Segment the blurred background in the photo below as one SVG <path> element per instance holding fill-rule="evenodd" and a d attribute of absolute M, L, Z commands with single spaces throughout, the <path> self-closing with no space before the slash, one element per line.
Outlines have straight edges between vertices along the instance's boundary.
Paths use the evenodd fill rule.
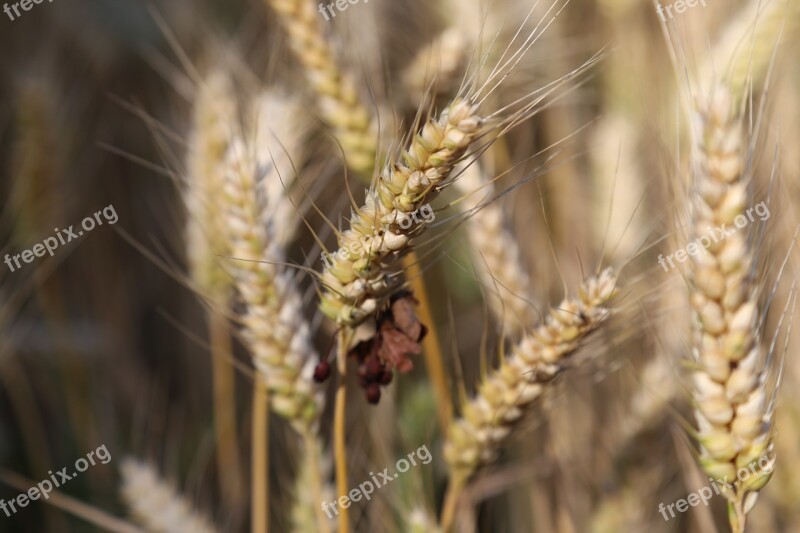
<path fill-rule="evenodd" d="M 145 460 L 223 531 L 249 531 L 249 459 L 252 364 L 233 326 L 235 444 L 242 470 L 236 476 L 224 475 L 216 458 L 208 302 L 188 282 L 187 208 L 183 193 L 197 82 L 219 66 L 229 70 L 237 98 L 251 99 L 266 87 L 279 87 L 306 98 L 304 83 L 273 13 L 265 2 L 182 0 L 148 3 L 129 0 L 56 0 L 35 5 L 13 21 L 0 13 L 0 231 L 3 255 L 19 253 L 111 204 L 119 217 L 17 270 L 0 269 L 0 499 L 12 500 L 21 490 L 9 485 L 10 472 L 24 477 L 28 487 L 104 444 L 113 459 L 91 467 L 64 486 L 63 494 L 119 518 L 131 514 L 120 494 L 122 458 Z M 570 71 L 602 48 L 606 58 L 557 102 L 510 132 L 488 154 L 502 207 L 531 281 L 531 305 L 541 312 L 564 296 L 562 276 L 570 290 L 600 264 L 626 265 L 626 317 L 597 338 L 516 437 L 499 462 L 474 485 L 472 524 L 477 531 L 593 532 L 642 531 L 727 531 L 724 505 L 720 499 L 665 523 L 657 509 L 704 485 L 681 424 L 691 417 L 680 365 L 689 344 L 682 278 L 657 266 L 656 255 L 676 249 L 680 239 L 686 124 L 678 101 L 687 79 L 675 72 L 660 21 L 650 2 L 627 0 L 571 0 L 532 49 L 515 77 L 494 98 L 505 103 Z M 414 56 L 467 11 L 506 36 L 520 25 L 533 4 L 520 0 L 440 2 L 374 0 L 356 4 L 324 27 L 345 65 L 353 72 L 361 95 L 382 118 L 382 142 L 389 146 L 402 140 L 422 102 L 401 81 Z M 355 531 L 404 531 L 410 510 L 422 499 L 434 517 L 446 484 L 434 395 L 422 363 L 411 374 L 399 376 L 377 408 L 354 393 L 348 439 L 354 482 L 427 444 L 435 459 L 352 509 Z M 423 275 L 453 394 L 471 391 L 503 341 L 475 272 L 485 266 L 469 252 L 464 221 L 446 209 L 438 215 Z M 763 270 L 765 286 L 780 281 L 767 331 L 775 331 L 792 284 L 797 253 L 789 249 L 797 223 L 800 122 L 799 35 L 788 25 L 777 56 L 765 112 L 769 118 L 755 154 L 767 178 L 759 187 L 773 202 Z M 800 532 L 800 402 L 793 393 L 800 381 L 796 335 L 789 339 L 777 420 L 778 469 L 754 510 L 751 531 Z M 339 153 L 308 105 L 302 117 L 312 132 L 304 161 L 297 161 L 299 181 L 332 221 L 346 212 L 345 179 L 359 192 L 362 187 L 345 173 Z M 752 2 L 734 1 L 689 9 L 670 29 L 683 68 L 696 70 Z M 276 417 L 270 419 L 270 523 L 272 531 L 288 531 L 299 466 L 289 425 Z M 104 529 L 39 500 L 0 521 L 0 531 L 90 532 Z M 306 279 L 306 309 L 321 354 L 331 350 L 333 329 L 316 311 L 312 282 Z M 300 225 L 289 259 L 318 269 L 312 233 Z M 305 203 L 309 225 L 330 243 L 322 218 Z M 776 273 L 787 252 L 791 260 L 782 280 Z M 544 16 L 549 4 L 533 11 L 533 19 Z M 321 432 L 330 436 L 328 411 Z"/>

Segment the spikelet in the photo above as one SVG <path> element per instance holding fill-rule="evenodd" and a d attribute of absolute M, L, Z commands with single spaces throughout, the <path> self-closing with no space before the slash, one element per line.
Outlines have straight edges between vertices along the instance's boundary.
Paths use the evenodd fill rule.
<path fill-rule="evenodd" d="M 231 81 L 227 74 L 219 70 L 214 70 L 199 84 L 194 107 L 194 114 L 187 156 L 187 180 L 183 194 L 188 213 L 186 232 L 189 267 L 193 279 L 198 286 L 213 295 L 218 296 L 230 285 L 230 278 L 219 263 L 219 257 L 228 253 L 222 225 L 221 205 L 217 200 L 222 191 L 225 157 L 237 118 L 237 107 Z"/>
<path fill-rule="evenodd" d="M 373 129 L 369 112 L 360 102 L 353 79 L 346 73 L 340 70 L 334 58 L 333 52 L 325 39 L 321 15 L 315 10 L 315 4 L 310 0 L 266 0 L 278 16 L 289 37 L 289 44 L 304 69 L 305 75 L 317 97 L 317 104 L 322 118 L 333 130 L 345 153 L 347 166 L 362 176 L 371 177 L 375 162 L 377 135 Z"/>
<path fill-rule="evenodd" d="M 497 318 L 503 322 L 507 332 L 517 336 L 537 322 L 537 311 L 530 302 L 532 298 L 530 279 L 522 262 L 520 249 L 514 237 L 504 224 L 503 208 L 500 203 L 493 200 L 494 190 L 493 185 L 477 162 L 464 169 L 460 177 L 455 183 L 458 190 L 466 196 L 462 205 L 462 210 L 470 215 L 466 227 L 466 232 L 473 251 L 473 258 L 480 281 L 486 292 L 490 308 Z"/>
<path fill-rule="evenodd" d="M 389 279 L 388 270 L 401 254 L 409 251 L 411 239 L 425 229 L 424 223 L 412 220 L 411 214 L 435 196 L 448 181 L 455 166 L 465 154 L 472 141 L 481 133 L 483 120 L 477 113 L 477 107 L 466 100 L 458 98 L 445 108 L 437 118 L 428 120 L 419 134 L 414 136 L 409 148 L 402 152 L 402 160 L 386 167 L 367 194 L 365 205 L 351 215 L 350 228 L 339 235 L 339 250 L 331 256 L 322 276 L 324 287 L 320 307 L 323 313 L 341 325 L 356 326 L 371 316 L 396 288 L 395 283 Z"/>
<path fill-rule="evenodd" d="M 312 345 L 310 328 L 304 318 L 301 298 L 297 288 L 294 273 L 277 263 L 284 261 L 285 254 L 276 237 L 275 226 L 278 222 L 264 216 L 263 182 L 278 179 L 276 166 L 260 168 L 251 143 L 234 138 L 228 153 L 222 202 L 226 222 L 225 231 L 232 259 L 227 266 L 247 308 L 242 319 L 244 334 L 254 358 L 255 367 L 268 388 L 272 409 L 292 423 L 301 432 L 314 431 L 323 403 L 322 394 L 313 381 L 313 373 L 318 357 Z M 281 138 L 280 132 L 275 130 L 276 138 Z"/>
<path fill-rule="evenodd" d="M 188 501 L 176 491 L 173 486 L 161 478 L 155 468 L 130 457 L 126 457 L 121 463 L 120 470 L 122 479 L 121 494 L 134 520 L 152 533 L 181 533 L 190 531 L 194 533 L 213 533 L 217 530 L 210 520 L 196 511 Z"/>
<path fill-rule="evenodd" d="M 462 407 L 463 417 L 450 426 L 443 453 L 455 480 L 467 479 L 482 465 L 492 461 L 502 443 L 510 433 L 515 423 L 522 417 L 524 408 L 541 396 L 550 382 L 563 372 L 566 359 L 580 347 L 586 336 L 608 318 L 610 310 L 607 306 L 616 289 L 616 277 L 612 269 L 607 269 L 598 276 L 585 279 L 581 286 L 578 297 L 569 297 L 551 310 L 545 321 L 519 343 L 496 371 L 489 373 L 480 385 L 477 395 Z"/>
<path fill-rule="evenodd" d="M 734 531 L 743 531 L 746 514 L 755 502 L 756 494 L 771 478 L 771 468 L 762 469 L 754 463 L 773 460 L 772 423 L 764 381 L 764 362 L 760 345 L 758 287 L 752 278 L 754 258 L 747 241 L 749 232 L 744 226 L 718 242 L 712 228 L 724 225 L 730 228 L 744 216 L 749 199 L 750 176 L 745 173 L 746 149 L 741 121 L 734 98 L 726 86 L 719 84 L 706 98 L 697 100 L 694 121 L 695 150 L 692 239 L 705 238 L 711 243 L 707 251 L 693 255 L 689 276 L 690 300 L 693 311 L 692 355 L 697 367 L 693 374 L 695 412 L 701 464 L 711 477 L 731 483 L 737 480 L 737 471 L 752 465 L 759 471 L 733 488 L 724 490 L 731 507 L 730 517 Z"/>

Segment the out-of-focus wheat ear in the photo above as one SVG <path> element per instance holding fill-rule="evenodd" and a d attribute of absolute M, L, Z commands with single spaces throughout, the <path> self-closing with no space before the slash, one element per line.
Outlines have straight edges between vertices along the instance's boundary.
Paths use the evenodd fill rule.
<path fill-rule="evenodd" d="M 318 461 L 318 422 L 324 407 L 324 392 L 314 381 L 314 373 L 319 357 L 313 346 L 310 327 L 304 317 L 302 301 L 295 273 L 283 265 L 286 256 L 274 230 L 276 221 L 265 215 L 264 181 L 279 180 L 276 165 L 260 168 L 253 143 L 237 139 L 232 142 L 227 155 L 224 193 L 221 200 L 225 215 L 225 230 L 232 259 L 226 264 L 246 307 L 241 320 L 245 340 L 252 355 L 258 378 L 266 387 L 271 409 L 290 423 L 305 440 L 307 457 L 303 461 Z M 316 507 L 319 531 L 327 532 L 328 524 L 320 508 Z M 309 488 L 315 494 L 322 494 L 323 481 L 318 476 Z M 278 140 L 283 136 L 278 126 L 291 128 L 291 124 L 276 125 L 273 132 Z"/>
<path fill-rule="evenodd" d="M 337 498 L 336 491 L 331 483 L 327 482 L 331 477 L 333 463 L 330 454 L 324 452 L 318 438 L 307 433 L 304 437 L 304 447 L 301 461 L 299 463 L 299 470 L 294 483 L 294 499 L 292 504 L 291 515 L 292 531 L 299 533 L 321 533 L 337 530 L 333 514 L 330 521 L 323 524 L 319 523 L 320 507 L 326 502 L 334 502 Z M 320 479 L 319 490 L 314 490 Z"/>
<path fill-rule="evenodd" d="M 292 202 L 290 194 L 292 187 L 305 158 L 305 141 L 310 129 L 310 124 L 299 100 L 279 90 L 271 89 L 261 92 L 251 104 L 252 114 L 256 119 L 254 138 L 258 171 L 263 177 L 263 190 L 258 191 L 259 195 L 263 194 L 263 213 L 271 222 L 277 243 L 280 248 L 285 248 L 294 238 L 300 218 L 297 206 Z"/>
<path fill-rule="evenodd" d="M 57 188 L 62 169 L 60 165 L 63 161 L 59 135 L 64 135 L 63 120 L 58 111 L 59 97 L 53 87 L 53 81 L 46 77 L 33 77 L 19 80 L 14 96 L 14 115 L 15 137 L 12 144 L 11 157 L 11 170 L 13 178 L 9 192 L 9 206 L 15 211 L 14 238 L 22 245 L 26 247 L 32 242 L 40 240 L 42 231 L 50 231 L 57 220 L 63 220 L 64 203 L 59 200 L 62 196 Z"/>
<path fill-rule="evenodd" d="M 149 531 L 156 533 L 181 533 L 189 531 L 196 533 L 213 533 L 218 531 L 211 521 L 193 508 L 192 504 L 176 491 L 173 486 L 162 478 L 154 467 L 133 458 L 125 457 L 121 463 L 120 470 L 122 482 L 120 492 L 134 520 Z"/>
<path fill-rule="evenodd" d="M 409 513 L 406 531 L 410 533 L 442 533 L 442 530 L 438 526 L 436 519 L 426 510 L 421 508 L 415 508 Z"/>
<path fill-rule="evenodd" d="M 260 172 L 252 146 L 238 138 L 230 147 L 225 175 L 225 187 L 222 199 L 225 215 L 225 229 L 232 259 L 226 264 L 246 307 L 242 321 L 246 340 L 254 359 L 254 365 L 269 389 L 271 407 L 276 413 L 285 418 L 300 432 L 316 426 L 323 404 L 323 395 L 313 380 L 314 368 L 319 358 L 313 347 L 309 325 L 304 318 L 302 302 L 293 271 L 280 265 L 286 258 L 275 237 L 272 220 L 265 221 L 264 211 L 259 201 Z M 278 179 L 273 172 L 262 179 Z"/>
<path fill-rule="evenodd" d="M 710 77 L 706 81 L 706 88 L 713 84 L 713 77 L 725 79 L 731 93 L 737 100 L 745 95 L 749 89 L 750 81 L 756 87 L 761 86 L 780 40 L 779 37 L 793 39 L 800 28 L 800 3 L 795 1 L 773 0 L 750 0 L 744 8 L 740 9 L 725 29 L 711 51 L 711 60 L 713 64 L 703 70 Z"/>
<path fill-rule="evenodd" d="M 538 322 L 538 314 L 532 302 L 531 282 L 521 258 L 519 246 L 505 223 L 502 206 L 495 198 L 495 186 L 476 161 L 464 168 L 455 184 L 459 192 L 465 196 L 461 203 L 461 210 L 469 215 L 465 230 L 469 240 L 479 280 L 486 292 L 490 309 L 504 326 L 506 333 L 517 336 Z"/>
<path fill-rule="evenodd" d="M 645 236 L 646 221 L 641 204 L 646 188 L 637 165 L 636 151 L 638 138 L 635 123 L 622 113 L 610 111 L 607 115 L 599 119 L 592 132 L 591 151 L 592 175 L 595 181 L 597 190 L 597 197 L 592 210 L 594 220 L 593 225 L 595 238 L 605 243 L 607 249 L 612 250 L 621 257 L 631 257 L 636 253 Z"/>
<path fill-rule="evenodd" d="M 229 325 L 225 315 L 230 302 L 232 280 L 221 264 L 221 258 L 229 253 L 225 234 L 222 206 L 218 200 L 223 191 L 225 159 L 229 144 L 238 123 L 238 111 L 232 81 L 227 73 L 220 69 L 213 69 L 201 80 L 195 94 L 193 121 L 189 135 L 186 160 L 187 174 L 182 193 L 187 212 L 185 232 L 186 236 L 188 265 L 193 283 L 203 295 L 213 302 L 207 313 L 212 364 L 214 423 L 217 465 L 223 501 L 227 509 L 235 509 L 241 506 L 244 492 L 241 459 L 238 451 L 235 394 L 235 374 Z"/>
<path fill-rule="evenodd" d="M 377 135 L 369 111 L 360 101 L 352 76 L 340 68 L 326 39 L 322 16 L 316 9 L 316 3 L 311 0 L 266 0 L 278 16 L 289 38 L 290 46 L 302 66 L 307 80 L 316 94 L 318 110 L 322 118 L 332 129 L 345 154 L 347 166 L 369 183 L 374 168 L 377 146 Z"/>
<path fill-rule="evenodd" d="M 661 355 L 653 358 L 647 362 L 640 374 L 641 383 L 627 402 L 628 408 L 621 420 L 621 426 L 618 437 L 621 449 L 625 449 L 626 445 L 664 416 L 671 402 L 680 389 L 677 385 L 677 378 L 675 374 L 674 364 L 665 356 Z"/>
<path fill-rule="evenodd" d="M 232 81 L 225 71 L 213 70 L 199 83 L 194 104 L 193 121 L 189 136 L 186 166 L 188 173 L 183 194 L 188 213 L 186 231 L 188 261 L 193 281 L 203 290 L 215 298 L 223 298 L 231 284 L 230 277 L 221 264 L 219 258 L 228 254 L 227 243 L 222 227 L 222 204 L 218 201 L 223 189 L 225 160 L 230 141 L 238 125 L 237 108 Z"/>
<path fill-rule="evenodd" d="M 412 60 L 402 73 L 402 80 L 409 105 L 416 106 L 424 105 L 432 83 L 436 94 L 455 94 L 463 77 L 464 71 L 469 61 L 474 44 L 460 27 L 448 27 L 437 38 L 417 52 Z"/>
<path fill-rule="evenodd" d="M 714 229 L 723 225 L 733 229 L 736 220 L 746 219 L 751 179 L 746 163 L 748 149 L 736 100 L 727 86 L 718 84 L 696 99 L 693 121 L 695 146 L 693 151 L 692 230 L 691 240 L 704 239 L 709 243 L 706 251 L 692 255 L 688 277 L 693 318 L 692 356 L 694 361 L 693 390 L 701 464 L 712 478 L 732 483 L 740 469 L 754 467 L 758 471 L 734 487 L 725 488 L 724 493 L 729 502 L 731 526 L 735 532 L 744 531 L 746 514 L 755 502 L 757 493 L 770 479 L 774 460 L 772 420 L 764 377 L 767 370 L 761 346 L 760 326 L 763 310 L 759 305 L 759 285 L 753 280 L 755 259 L 748 238 L 755 228 L 736 225 L 738 231 L 719 239 Z"/>
<path fill-rule="evenodd" d="M 447 436 L 444 446 L 444 455 L 450 470 L 451 478 L 442 519 L 442 525 L 445 532 L 450 527 L 458 498 L 466 482 L 480 467 L 493 461 L 500 447 L 523 416 L 525 408 L 542 395 L 553 380 L 564 371 L 567 358 L 580 348 L 587 335 L 600 326 L 612 314 L 608 304 L 615 292 L 617 279 L 613 270 L 607 269 L 600 274 L 583 280 L 578 296 L 568 297 L 550 311 L 544 322 L 522 339 L 502 362 L 500 368 L 488 373 L 481 382 L 476 396 L 462 404 L 462 416 L 447 429 Z"/>

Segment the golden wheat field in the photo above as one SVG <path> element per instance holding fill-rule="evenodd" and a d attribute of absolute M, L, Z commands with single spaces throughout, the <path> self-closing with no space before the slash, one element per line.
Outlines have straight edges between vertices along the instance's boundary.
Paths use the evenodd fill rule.
<path fill-rule="evenodd" d="M 800 274 L 800 2 L 794 0 L 211 0 L 19 0 L 3 2 L 0 17 L 0 258 L 0 532 L 352 532 L 715 533 L 800 532 L 800 317 L 796 316 Z"/>

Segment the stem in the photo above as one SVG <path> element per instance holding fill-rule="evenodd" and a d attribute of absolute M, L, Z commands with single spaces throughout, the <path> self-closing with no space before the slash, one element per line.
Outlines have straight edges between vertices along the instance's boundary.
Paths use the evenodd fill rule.
<path fill-rule="evenodd" d="M 222 495 L 227 509 L 240 508 L 243 492 L 241 463 L 237 443 L 235 383 L 234 367 L 230 362 L 232 358 L 231 339 L 225 319 L 218 313 L 209 310 L 209 332 L 213 379 L 213 401 L 217 467 Z"/>
<path fill-rule="evenodd" d="M 319 533 L 330 533 L 330 526 L 327 518 L 323 513 L 322 507 L 323 497 L 323 482 L 320 470 L 320 447 L 316 436 L 310 429 L 303 432 L 303 437 L 305 448 L 305 460 L 310 462 L 311 484 L 311 488 L 315 505 L 314 505 L 318 526 Z"/>
<path fill-rule="evenodd" d="M 746 525 L 746 514 L 744 510 L 744 499 L 745 495 L 738 492 L 730 503 L 733 508 L 734 514 L 731 518 L 730 522 L 732 533 L 745 533 Z"/>
<path fill-rule="evenodd" d="M 466 479 L 462 476 L 457 474 L 453 474 L 446 493 L 443 505 L 443 509 L 440 524 L 441 533 L 446 533 L 452 528 L 458 503 L 466 483 Z"/>
<path fill-rule="evenodd" d="M 348 480 L 346 448 L 346 376 L 347 350 L 349 339 L 349 330 L 345 328 L 341 330 L 337 336 L 337 363 L 339 378 L 335 399 L 334 438 L 334 448 L 337 490 L 337 494 L 346 495 L 349 489 Z M 349 533 L 349 509 L 342 507 L 338 516 L 338 533 Z"/>
<path fill-rule="evenodd" d="M 251 533 L 267 533 L 269 516 L 268 447 L 268 423 L 269 419 L 268 398 L 266 384 L 257 376 L 254 384 L 252 414 L 252 448 L 251 452 L 252 472 Z"/>
<path fill-rule="evenodd" d="M 437 330 L 433 325 L 433 318 L 429 299 L 417 256 L 414 252 L 403 257 L 403 264 L 406 271 L 406 278 L 413 290 L 415 296 L 419 302 L 417 313 L 420 322 L 428 326 L 428 333 L 422 342 L 427 372 L 437 398 L 437 412 L 441 428 L 448 428 L 452 420 L 452 404 L 444 367 Z"/>

